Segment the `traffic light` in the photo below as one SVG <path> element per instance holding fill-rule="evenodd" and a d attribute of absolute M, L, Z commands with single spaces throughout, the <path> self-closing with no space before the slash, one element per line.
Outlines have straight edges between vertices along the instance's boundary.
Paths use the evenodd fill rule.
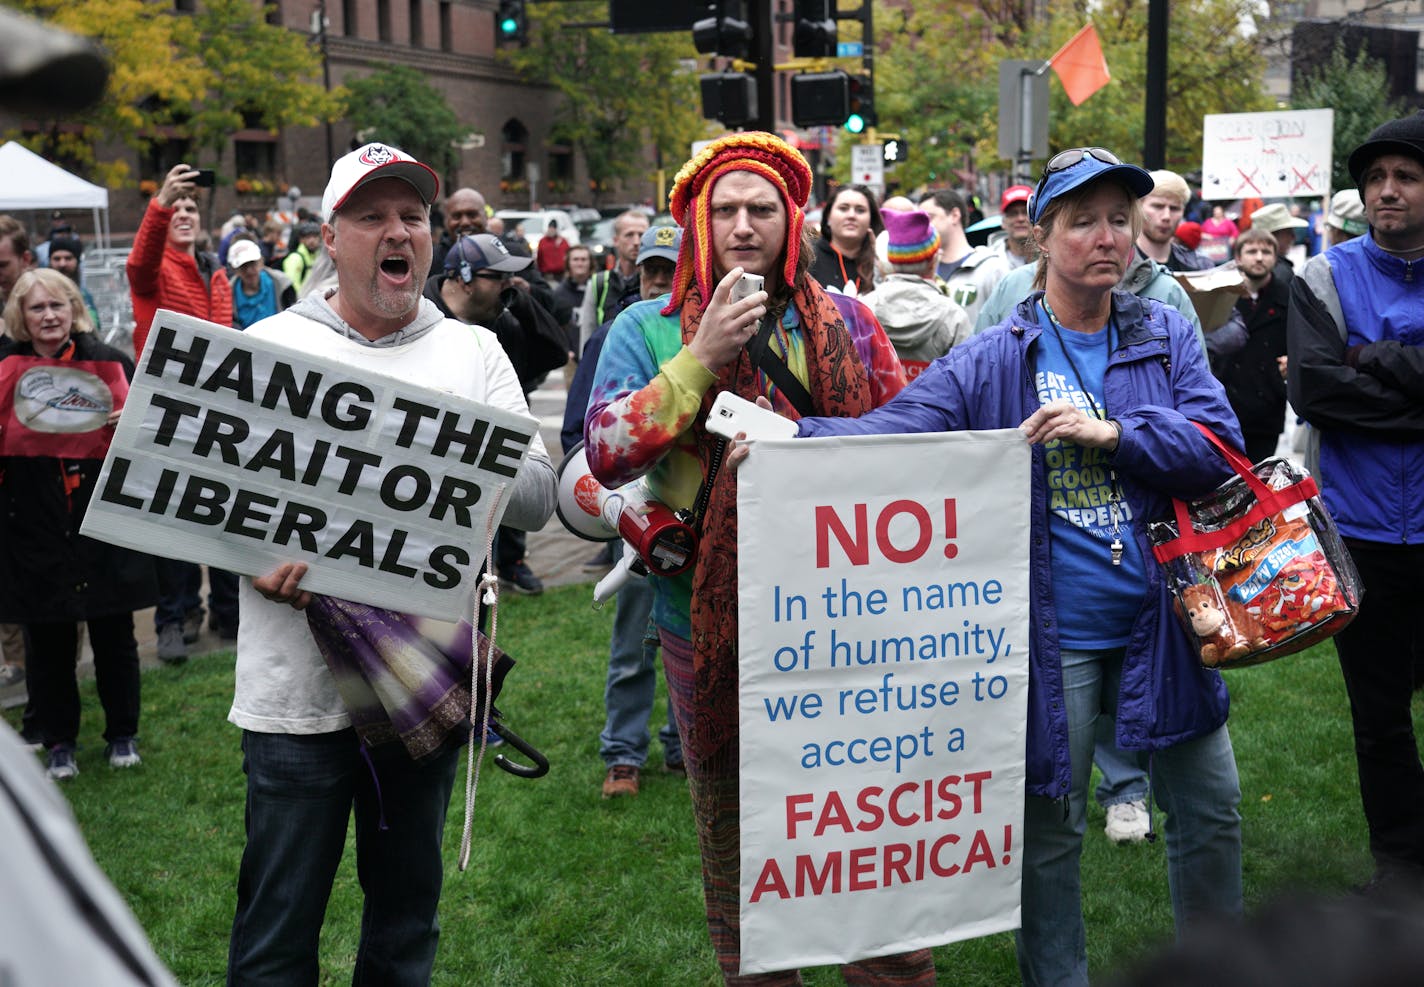
<path fill-rule="evenodd" d="M 837 52 L 836 0 L 795 0 L 794 8 L 793 52 L 796 57 L 813 58 L 833 58 Z"/>
<path fill-rule="evenodd" d="M 693 24 L 693 37 L 696 51 L 703 54 L 712 54 L 745 60 L 750 56 L 753 31 L 748 15 L 747 0 L 712 0 L 705 5 L 702 16 Z"/>
<path fill-rule="evenodd" d="M 525 11 L 525 0 L 499 0 L 496 13 L 495 32 L 497 46 L 510 45 L 527 45 L 527 23 Z"/>
<path fill-rule="evenodd" d="M 793 122 L 796 127 L 833 126 L 846 122 L 849 112 L 849 78 L 844 71 L 836 70 L 822 73 L 801 73 L 791 77 L 791 109 Z"/>
<path fill-rule="evenodd" d="M 860 134 L 868 127 L 874 127 L 878 121 L 874 106 L 874 93 L 873 76 L 869 73 L 849 75 L 848 82 L 848 114 L 844 120 L 844 127 L 849 133 Z"/>
<path fill-rule="evenodd" d="M 755 117 L 757 106 L 757 94 L 755 78 L 749 74 L 732 72 L 702 75 L 700 81 L 703 116 L 708 119 L 716 119 L 729 128 L 743 126 Z"/>

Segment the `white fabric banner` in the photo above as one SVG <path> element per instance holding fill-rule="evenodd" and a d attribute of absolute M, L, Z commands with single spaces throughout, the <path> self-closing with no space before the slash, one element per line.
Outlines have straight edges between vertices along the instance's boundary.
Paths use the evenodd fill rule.
<path fill-rule="evenodd" d="M 539 427 L 534 419 L 310 355 L 221 326 L 164 310 L 156 318 L 82 528 L 84 535 L 139 550 L 259 577 L 283 562 L 310 562 L 303 589 L 445 621 L 464 617 L 485 552 L 487 526 L 499 523 L 509 487 Z"/>
<path fill-rule="evenodd" d="M 1017 429 L 996 431 L 759 442 L 739 473 L 740 752 L 742 973 L 754 973 L 850 961 L 984 935 L 1018 927 L 1028 678 L 1030 449 Z"/>

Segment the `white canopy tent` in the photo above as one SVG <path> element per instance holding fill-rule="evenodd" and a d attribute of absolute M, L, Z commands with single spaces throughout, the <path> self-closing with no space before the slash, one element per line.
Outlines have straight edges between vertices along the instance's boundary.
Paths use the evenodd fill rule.
<path fill-rule="evenodd" d="M 10 213 L 23 210 L 38 211 L 85 209 L 92 210 L 98 246 L 108 247 L 110 237 L 108 207 L 109 203 L 108 190 L 84 180 L 48 161 L 16 142 L 10 141 L 0 147 L 0 213 Z"/>

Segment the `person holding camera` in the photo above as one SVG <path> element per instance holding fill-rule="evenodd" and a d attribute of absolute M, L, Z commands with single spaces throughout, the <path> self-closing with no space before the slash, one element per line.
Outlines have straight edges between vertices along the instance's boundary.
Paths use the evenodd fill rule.
<path fill-rule="evenodd" d="M 199 169 L 180 163 L 168 172 L 158 192 L 150 199 L 126 264 L 135 323 L 133 343 L 136 361 L 141 359 L 156 310 L 167 309 L 230 327 L 234 324 L 232 288 L 216 256 L 196 249 L 201 231 L 198 192 Z M 155 615 L 158 657 L 167 663 L 186 661 L 188 645 L 196 641 L 202 630 L 201 571 L 195 562 L 158 558 L 160 599 Z M 231 573 L 209 568 L 210 605 L 214 627 L 224 638 L 235 639 L 237 624 L 237 580 Z"/>

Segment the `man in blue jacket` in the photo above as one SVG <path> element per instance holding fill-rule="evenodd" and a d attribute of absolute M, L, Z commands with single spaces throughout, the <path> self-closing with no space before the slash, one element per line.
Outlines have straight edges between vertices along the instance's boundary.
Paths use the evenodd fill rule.
<path fill-rule="evenodd" d="M 1289 400 L 1319 439 L 1319 475 L 1324 501 L 1334 517 L 1358 569 L 1365 593 L 1357 617 L 1334 639 L 1351 706 L 1361 793 L 1376 870 L 1365 890 L 1424 890 L 1424 779 L 1411 712 L 1414 658 L 1422 631 L 1417 587 L 1424 557 L 1424 289 L 1424 112 L 1379 126 L 1348 158 L 1348 167 L 1362 194 L 1369 232 L 1312 258 L 1293 281 L 1287 324 Z"/>

